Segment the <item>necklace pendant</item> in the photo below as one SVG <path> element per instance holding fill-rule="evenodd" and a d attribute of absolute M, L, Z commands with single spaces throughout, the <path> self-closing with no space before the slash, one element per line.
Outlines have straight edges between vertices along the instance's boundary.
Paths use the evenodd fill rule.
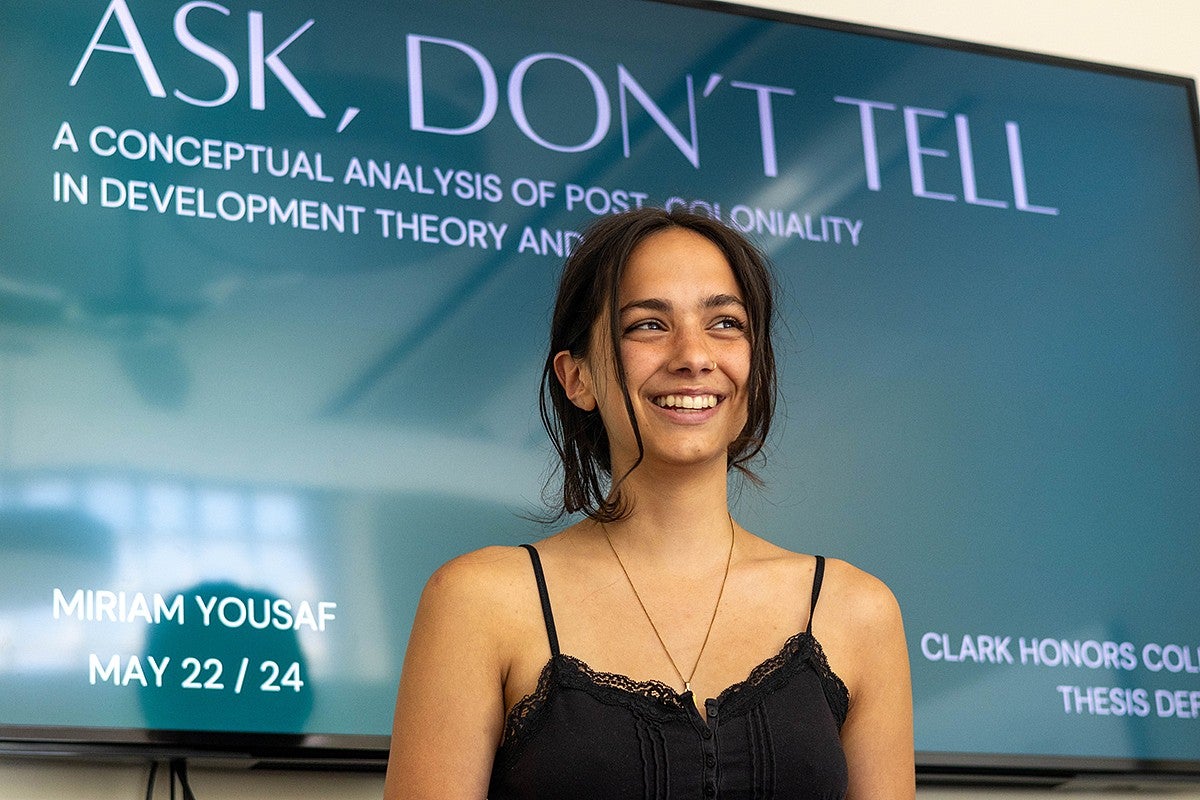
<path fill-rule="evenodd" d="M 688 693 L 692 692 L 692 687 L 690 682 L 685 682 L 685 693 Z"/>

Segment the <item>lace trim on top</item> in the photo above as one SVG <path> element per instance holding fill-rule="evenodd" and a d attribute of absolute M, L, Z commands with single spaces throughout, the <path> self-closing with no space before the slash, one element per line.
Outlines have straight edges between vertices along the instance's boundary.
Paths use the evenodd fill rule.
<path fill-rule="evenodd" d="M 534 691 L 520 700 L 508 713 L 497 761 L 510 763 L 517 757 L 522 746 L 539 728 L 551 693 L 556 685 L 583 689 L 601 702 L 633 708 L 646 717 L 660 721 L 691 715 L 690 700 L 658 680 L 638 681 L 622 674 L 595 671 L 578 658 L 560 653 L 549 660 L 543 668 Z M 746 679 L 729 686 L 716 699 L 726 715 L 735 715 L 747 709 L 762 697 L 780 688 L 802 669 L 810 666 L 817 673 L 839 730 L 847 717 L 850 697 L 844 682 L 830 668 L 820 643 L 806 630 L 789 637 L 778 654 L 755 666 Z"/>
<path fill-rule="evenodd" d="M 786 641 L 779 653 L 756 666 L 745 680 L 734 684 L 723 691 L 717 699 L 725 714 L 738 714 L 756 702 L 759 698 L 780 688 L 804 667 L 811 666 L 819 677 L 826 698 L 839 729 L 843 725 L 849 710 L 849 692 L 843 681 L 830 667 L 820 644 L 809 631 L 801 631 Z"/>

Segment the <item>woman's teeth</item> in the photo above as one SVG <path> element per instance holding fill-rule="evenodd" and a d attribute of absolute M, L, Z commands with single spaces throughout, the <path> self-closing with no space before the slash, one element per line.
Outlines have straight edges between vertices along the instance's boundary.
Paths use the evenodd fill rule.
<path fill-rule="evenodd" d="M 713 408 L 718 402 L 716 395 L 693 396 L 689 395 L 666 395 L 654 399 L 655 404 L 661 407 L 668 408 L 695 409 Z"/>

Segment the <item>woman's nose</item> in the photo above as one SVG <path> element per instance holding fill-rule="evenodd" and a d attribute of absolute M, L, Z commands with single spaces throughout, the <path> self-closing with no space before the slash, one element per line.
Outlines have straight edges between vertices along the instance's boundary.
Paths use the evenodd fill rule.
<path fill-rule="evenodd" d="M 672 371 L 694 374 L 701 374 L 709 372 L 715 369 L 716 365 L 702 331 L 695 331 L 684 329 L 677 329 L 674 342 L 675 348 L 670 366 Z"/>

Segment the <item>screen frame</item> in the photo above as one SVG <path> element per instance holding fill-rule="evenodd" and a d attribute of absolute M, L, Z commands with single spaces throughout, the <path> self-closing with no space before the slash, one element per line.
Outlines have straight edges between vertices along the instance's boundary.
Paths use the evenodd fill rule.
<path fill-rule="evenodd" d="M 351 735 L 293 735 L 129 728 L 0 725 L 0 755 L 125 760 L 158 760 L 177 758 L 260 767 L 379 771 L 386 767 L 389 736 Z M 919 784 L 1058 786 L 1083 782 L 1090 786 L 1161 786 L 1163 781 L 1179 781 L 1200 786 L 1200 760 L 1156 760 L 1016 754 L 916 751 L 916 763 Z M 918 45 L 1177 86 L 1185 91 L 1192 126 L 1191 140 L 1200 164 L 1200 115 L 1195 78 L 887 28 L 714 0 L 639 0 L 646 2 L 762 19 L 785 25 L 810 27 Z"/>

